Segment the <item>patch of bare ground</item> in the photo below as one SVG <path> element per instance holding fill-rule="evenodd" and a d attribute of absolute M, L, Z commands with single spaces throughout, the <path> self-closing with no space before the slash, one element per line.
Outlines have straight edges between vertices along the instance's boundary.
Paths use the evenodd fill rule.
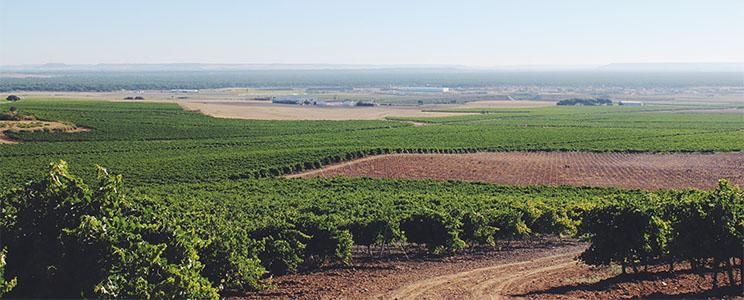
<path fill-rule="evenodd" d="M 511 285 L 505 290 L 505 294 L 510 297 L 537 299 L 620 299 L 639 298 L 660 299 L 671 298 L 700 299 L 709 298 L 744 299 L 744 292 L 741 288 L 741 275 L 737 269 L 733 274 L 737 287 L 731 287 L 727 272 L 717 274 L 718 287 L 713 287 L 712 272 L 700 274 L 691 271 L 689 264 L 675 264 L 675 273 L 668 272 L 668 266 L 651 266 L 647 271 L 643 271 L 637 274 L 618 274 L 618 271 L 611 268 L 592 268 L 582 264 L 578 264 L 572 267 L 542 273 L 541 276 L 526 277 Z"/>
<path fill-rule="evenodd" d="M 85 132 L 91 129 L 80 127 L 73 125 L 59 122 L 47 121 L 30 120 L 28 121 L 0 121 L 0 144 L 14 144 L 19 142 L 10 138 L 4 133 L 9 132 L 28 132 L 43 131 L 47 130 L 52 131 L 69 133 L 80 132 Z"/>
<path fill-rule="evenodd" d="M 438 280 L 443 276 L 450 276 L 486 268 L 493 268 L 490 273 L 499 274 L 498 267 L 504 265 L 519 265 L 532 260 L 548 260 L 553 256 L 574 257 L 587 246 L 574 240 L 564 240 L 552 237 L 537 241 L 512 241 L 509 247 L 500 249 L 488 248 L 475 248 L 465 253 L 450 257 L 428 255 L 423 248 L 408 248 L 408 260 L 399 251 L 382 257 L 368 255 L 365 248 L 355 247 L 353 264 L 349 266 L 335 266 L 319 272 L 278 276 L 273 279 L 275 288 L 265 291 L 232 296 L 236 298 L 255 299 L 394 299 L 403 291 L 410 291 L 412 286 L 427 285 L 425 296 L 439 297 L 443 295 L 447 299 L 464 295 L 464 291 L 458 287 Z M 425 290 L 413 288 L 414 292 Z"/>
<path fill-rule="evenodd" d="M 455 113 L 425 112 L 421 110 L 426 107 L 407 106 L 348 107 L 324 107 L 274 104 L 263 101 L 224 101 L 220 102 L 214 101 L 184 101 L 178 103 L 186 110 L 198 111 L 203 114 L 215 117 L 226 118 L 272 120 L 382 120 L 388 117 L 430 117 L 461 115 L 464 113 Z"/>
<path fill-rule="evenodd" d="M 526 108 L 547 107 L 556 105 L 556 101 L 544 101 L 522 100 L 482 100 L 476 101 L 468 102 L 457 108 Z"/>
<path fill-rule="evenodd" d="M 700 153 L 678 154 L 622 153 L 548 152 L 482 152 L 469 154 L 393 154 L 368 157 L 290 176 L 291 177 L 326 177 L 341 176 L 410 179 L 459 180 L 487 182 L 508 185 L 563 185 L 628 188 L 633 189 L 669 189 L 690 188 L 710 189 L 716 186 L 719 179 L 724 178 L 737 185 L 744 186 L 744 152 L 706 154 Z"/>
<path fill-rule="evenodd" d="M 401 253 L 394 253 L 381 257 L 367 255 L 366 249 L 356 247 L 354 253 L 354 263 L 349 266 L 333 266 L 317 272 L 278 276 L 273 281 L 275 287 L 265 291 L 230 295 L 230 298 L 251 299 L 503 299 L 520 298 L 543 299 L 616 299 L 639 298 L 735 298 L 739 291 L 731 288 L 712 288 L 711 273 L 703 276 L 692 273 L 687 265 L 677 264 L 675 273 L 667 273 L 667 266 L 652 266 L 645 273 L 621 275 L 617 267 L 592 268 L 575 260 L 587 245 L 574 240 L 551 237 L 536 241 L 519 241 L 504 249 L 477 248 L 452 257 L 429 256 L 422 250 L 413 253 L 409 247 L 409 259 L 404 259 Z M 719 285 L 728 285 L 728 275 L 718 273 Z"/>

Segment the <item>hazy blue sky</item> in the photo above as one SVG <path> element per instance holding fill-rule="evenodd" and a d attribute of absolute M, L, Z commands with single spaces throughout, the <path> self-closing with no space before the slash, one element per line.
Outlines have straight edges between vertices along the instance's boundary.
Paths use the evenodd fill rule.
<path fill-rule="evenodd" d="M 482 66 L 545 64 L 603 64 L 617 62 L 679 62 L 744 61 L 744 0 L 713 0 L 675 1 L 669 0 L 579 1 L 536 0 L 522 1 L 402 1 L 377 0 L 361 1 L 291 1 L 287 0 L 245 1 L 160 1 L 0 0 L 0 65 L 58 62 L 72 64 L 87 63 L 341 63 L 372 64 L 458 64 Z"/>

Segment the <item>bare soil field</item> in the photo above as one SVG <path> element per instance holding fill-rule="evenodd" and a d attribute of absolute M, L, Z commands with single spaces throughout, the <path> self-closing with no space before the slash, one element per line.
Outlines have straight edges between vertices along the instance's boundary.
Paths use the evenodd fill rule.
<path fill-rule="evenodd" d="M 715 187 L 719 179 L 724 178 L 737 185 L 744 186 L 744 153 L 688 154 L 637 154 L 615 153 L 549 152 L 499 152 L 489 153 L 484 152 L 469 154 L 394 154 L 368 157 L 294 175 L 288 177 L 341 176 L 385 178 L 479 181 L 509 185 L 563 185 L 649 189 L 693 188 L 708 189 Z"/>
<path fill-rule="evenodd" d="M 557 102 L 553 101 L 538 101 L 516 100 L 485 100 L 483 101 L 476 101 L 468 102 L 464 104 L 457 107 L 458 108 L 529 108 L 542 107 L 555 106 Z"/>
<path fill-rule="evenodd" d="M 0 144 L 14 144 L 19 142 L 6 136 L 4 132 L 11 131 L 15 132 L 26 131 L 36 131 L 51 130 L 71 133 L 74 132 L 80 132 L 89 131 L 89 129 L 75 126 L 58 122 L 42 121 L 0 121 Z"/>
<path fill-rule="evenodd" d="M 245 101 L 225 102 L 203 101 L 184 101 L 178 103 L 187 110 L 199 111 L 204 114 L 216 117 L 227 118 L 271 120 L 380 120 L 386 117 L 429 117 L 461 115 L 461 113 L 422 112 L 428 107 L 409 106 L 346 107 L 321 107 L 273 104 L 263 101 Z"/>
<path fill-rule="evenodd" d="M 362 250 L 355 251 L 354 263 L 350 266 L 334 266 L 322 271 L 281 276 L 274 278 L 275 289 L 247 294 L 236 294 L 231 298 L 256 299 L 500 299 L 521 298 L 544 299 L 614 299 L 641 298 L 671 298 L 676 297 L 701 298 L 726 296 L 732 298 L 739 292 L 728 288 L 712 289 L 711 273 L 704 276 L 690 273 L 689 266 L 677 264 L 675 274 L 666 273 L 666 266 L 653 266 L 646 272 L 622 275 L 617 267 L 594 268 L 583 264 L 575 259 L 588 245 L 572 240 L 563 240 L 556 238 L 547 238 L 537 241 L 513 241 L 511 247 L 502 249 L 473 249 L 467 253 L 451 257 L 430 256 L 422 253 L 410 253 L 412 259 L 405 259 L 398 253 L 380 257 L 371 257 Z M 725 286 L 728 282 L 726 275 L 719 274 L 719 282 Z"/>
<path fill-rule="evenodd" d="M 452 112 L 433 112 L 424 110 L 471 108 L 525 108 L 551 106 L 556 104 L 550 101 L 498 100 L 489 100 L 469 102 L 465 104 L 430 104 L 417 106 L 411 105 L 401 105 L 369 107 L 322 107 L 272 104 L 268 101 L 248 100 L 258 96 L 272 95 L 271 91 L 246 89 L 211 89 L 203 90 L 198 93 L 176 93 L 157 91 L 127 92 L 123 91 L 109 92 L 22 92 L 17 94 L 23 98 L 62 98 L 136 102 L 166 102 L 177 103 L 186 110 L 197 111 L 206 115 L 222 118 L 270 120 L 382 120 L 388 117 L 441 117 L 468 114 Z M 140 96 L 145 100 L 123 100 L 124 97 Z M 288 93 L 283 90 L 279 95 Z"/>

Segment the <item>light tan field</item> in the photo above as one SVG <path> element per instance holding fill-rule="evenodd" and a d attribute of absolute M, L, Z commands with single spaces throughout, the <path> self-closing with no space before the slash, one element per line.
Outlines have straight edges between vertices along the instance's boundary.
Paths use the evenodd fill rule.
<path fill-rule="evenodd" d="M 15 144 L 19 142 L 9 138 L 4 133 L 8 131 L 16 132 L 27 131 L 38 131 L 49 130 L 69 133 L 90 131 L 87 128 L 77 127 L 73 125 L 57 122 L 41 121 L 0 121 L 0 144 Z"/>
<path fill-rule="evenodd" d="M 252 99 L 257 96 L 264 96 L 271 94 L 271 90 L 241 89 L 213 89 L 202 90 L 198 93 L 173 93 L 166 91 L 144 91 L 137 93 L 124 91 L 108 92 L 29 92 L 17 93 L 24 98 L 65 98 L 118 101 L 169 102 L 177 103 L 187 110 L 197 111 L 210 116 L 225 118 L 272 120 L 380 120 L 389 117 L 438 117 L 460 115 L 464 113 L 446 112 L 430 112 L 426 110 L 469 108 L 525 108 L 551 106 L 555 103 L 549 101 L 499 100 L 488 100 L 469 102 L 465 104 L 432 104 L 417 106 L 408 106 L 404 105 L 368 107 L 322 107 L 273 104 L 267 101 L 257 101 Z M 124 97 L 142 96 L 146 100 L 123 100 Z M 279 94 L 286 94 L 291 91 L 282 90 Z"/>
<path fill-rule="evenodd" d="M 516 100 L 488 100 L 486 101 L 475 101 L 469 102 L 463 105 L 458 106 L 455 108 L 528 108 L 541 107 L 554 106 L 556 105 L 555 101 L 538 101 Z"/>
<path fill-rule="evenodd" d="M 370 120 L 383 119 L 387 117 L 430 117 L 460 115 L 461 113 L 422 112 L 422 108 L 435 108 L 431 106 L 414 107 L 394 106 L 362 107 L 321 107 L 290 105 L 281 105 L 258 101 L 220 102 L 196 101 L 177 102 L 187 110 L 199 111 L 204 114 L 216 117 L 227 118 L 271 120 Z"/>

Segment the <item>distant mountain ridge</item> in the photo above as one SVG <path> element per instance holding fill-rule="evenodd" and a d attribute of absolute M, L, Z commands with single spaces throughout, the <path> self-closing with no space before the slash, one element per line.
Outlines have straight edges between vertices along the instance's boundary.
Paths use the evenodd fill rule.
<path fill-rule="evenodd" d="M 0 66 L 0 72 L 141 72 L 196 71 L 244 71 L 267 70 L 414 70 L 465 71 L 536 71 L 573 71 L 628 72 L 744 72 L 744 63 L 726 62 L 716 63 L 616 63 L 599 66 L 595 65 L 525 65 L 478 67 L 459 65 L 433 64 L 393 64 L 385 65 L 363 64 L 225 64 L 177 63 L 153 64 L 75 64 L 53 63 L 34 65 L 12 65 Z"/>
<path fill-rule="evenodd" d="M 640 72 L 657 72 L 661 71 L 668 72 L 744 72 L 744 63 L 724 62 L 718 62 L 716 63 L 615 63 L 602 66 L 598 69 L 606 71 L 617 71 Z"/>
<path fill-rule="evenodd" d="M 137 71 L 233 71 L 256 70 L 357 70 L 384 69 L 409 69 L 413 70 L 428 69 L 465 69 L 468 67 L 456 65 L 383 65 L 361 64 L 211 64 L 189 63 L 157 64 L 75 64 L 49 63 L 40 65 L 20 65 L 0 66 L 0 71 L 114 71 L 128 72 Z"/>

